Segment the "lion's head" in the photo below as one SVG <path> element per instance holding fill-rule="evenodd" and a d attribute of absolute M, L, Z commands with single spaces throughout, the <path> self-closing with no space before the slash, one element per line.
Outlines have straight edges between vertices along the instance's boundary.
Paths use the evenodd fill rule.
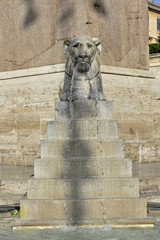
<path fill-rule="evenodd" d="M 77 65 L 78 67 L 78 71 L 82 72 L 86 72 L 89 71 L 90 67 L 91 67 L 95 74 L 96 75 L 100 70 L 99 56 L 101 51 L 101 41 L 97 38 L 91 38 L 87 36 L 78 36 L 70 41 L 66 40 L 64 44 L 65 48 L 66 62 L 66 66 L 65 68 L 68 75 L 72 76 L 74 70 Z"/>
<path fill-rule="evenodd" d="M 102 88 L 99 57 L 101 50 L 101 41 L 96 38 L 91 38 L 87 36 L 79 36 L 69 41 L 65 41 L 64 45 L 65 47 L 66 62 L 65 67 L 65 76 L 63 84 L 63 88 L 60 87 L 60 93 L 59 91 L 60 100 L 65 101 L 87 99 L 104 100 L 106 99 L 103 93 Z"/>

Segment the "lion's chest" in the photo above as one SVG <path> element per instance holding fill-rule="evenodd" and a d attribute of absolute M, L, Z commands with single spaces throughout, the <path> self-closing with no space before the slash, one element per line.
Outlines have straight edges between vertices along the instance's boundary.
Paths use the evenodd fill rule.
<path fill-rule="evenodd" d="M 79 99 L 85 98 L 88 98 L 89 94 L 91 90 L 91 85 L 93 80 L 90 75 L 89 77 L 87 74 L 76 74 L 76 75 L 72 77 L 71 84 L 71 94 L 73 97 L 74 99 L 75 97 Z"/>

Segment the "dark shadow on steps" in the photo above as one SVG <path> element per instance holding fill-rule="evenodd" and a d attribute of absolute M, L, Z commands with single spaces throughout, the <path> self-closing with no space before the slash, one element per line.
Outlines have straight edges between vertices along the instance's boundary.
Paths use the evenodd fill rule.
<path fill-rule="evenodd" d="M 84 221 L 85 217 L 85 209 L 83 208 L 81 200 L 83 199 L 83 195 L 82 197 L 80 192 L 84 184 L 83 179 L 86 179 L 93 175 L 90 171 L 88 165 L 87 167 L 89 157 L 91 156 L 89 146 L 86 145 L 86 142 L 79 138 L 80 136 L 80 130 L 76 121 L 77 120 L 69 119 L 70 121 L 70 125 L 68 130 L 69 132 L 69 140 L 67 140 L 65 145 L 64 154 L 65 161 L 68 161 L 69 166 L 65 171 L 65 177 L 63 172 L 62 174 L 62 178 L 70 179 L 70 193 L 66 193 L 66 199 L 67 199 L 71 200 L 69 208 L 69 210 L 67 204 L 65 210 L 66 214 L 66 218 L 69 217 L 69 222 L 71 225 L 75 225 L 82 221 Z M 71 107 L 75 108 L 76 106 L 73 101 L 72 103 L 71 101 Z M 88 105 L 90 101 L 86 101 L 86 105 Z M 80 159 L 84 159 L 81 162 Z M 74 143 L 77 142 L 77 144 Z M 77 119 L 80 120 L 82 119 Z"/>

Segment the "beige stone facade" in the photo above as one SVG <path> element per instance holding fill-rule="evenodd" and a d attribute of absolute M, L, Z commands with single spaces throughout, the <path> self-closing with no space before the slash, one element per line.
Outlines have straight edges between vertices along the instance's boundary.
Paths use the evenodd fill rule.
<path fill-rule="evenodd" d="M 0 105 L 0 163 L 10 165 L 33 165 L 34 160 L 40 155 L 40 139 L 46 138 L 46 122 L 54 120 L 54 102 L 58 100 L 59 85 L 64 78 L 64 64 L 61 65 L 48 66 L 33 69 L 4 72 L 0 73 L 0 94 L 1 98 Z M 159 103 L 160 95 L 160 76 L 158 68 L 153 68 L 156 79 L 150 71 L 146 71 L 113 67 L 101 66 L 104 91 L 107 99 L 113 103 L 114 119 L 118 120 L 119 128 L 119 138 L 125 139 L 126 157 L 131 157 L 134 162 L 160 162 L 160 107 Z"/>
<path fill-rule="evenodd" d="M 1 11 L 0 20 L 0 71 L 8 71 L 18 69 L 30 68 L 55 64 L 64 63 L 63 46 L 64 40 L 83 34 L 93 37 L 98 37 L 102 40 L 103 48 L 101 63 L 105 65 L 124 67 L 128 67 L 138 69 L 148 69 L 149 65 L 148 52 L 148 13 L 146 0 L 100 0 L 41 0 L 30 0 L 26 1 L 18 0 L 0 0 L 0 7 Z"/>
<path fill-rule="evenodd" d="M 160 6 L 155 4 L 150 1 L 148 1 L 148 12 L 149 28 L 149 43 L 154 43 L 158 42 L 160 35 L 159 22 L 158 22 L 160 18 Z"/>
<path fill-rule="evenodd" d="M 106 91 L 107 96 L 109 100 L 113 101 L 114 118 L 118 120 L 119 126 L 119 138 L 125 139 L 125 143 L 126 156 L 131 158 L 134 162 L 142 163 L 143 162 L 153 162 L 160 161 L 160 124 L 160 109 L 159 100 L 160 96 L 159 92 L 160 88 L 160 79 L 144 78 L 140 77 L 111 75 L 106 74 L 103 76 L 104 82 L 104 87 Z"/>
<path fill-rule="evenodd" d="M 148 13 L 149 31 L 149 42 L 150 44 L 154 43 L 158 43 L 160 39 L 160 6 L 153 3 L 149 0 L 148 3 Z M 155 54 L 150 54 L 150 66 L 159 66 L 160 64 L 160 58 L 159 53 L 153 53 Z"/>

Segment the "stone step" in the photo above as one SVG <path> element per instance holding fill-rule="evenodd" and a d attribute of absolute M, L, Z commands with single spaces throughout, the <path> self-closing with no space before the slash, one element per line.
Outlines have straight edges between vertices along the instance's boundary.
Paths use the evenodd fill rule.
<path fill-rule="evenodd" d="M 118 138 L 118 126 L 117 121 L 109 120 L 75 120 L 71 121 L 54 121 L 48 122 L 47 127 L 47 138 L 50 139 L 90 139 L 103 138 L 101 139 L 110 138 Z"/>
<path fill-rule="evenodd" d="M 132 175 L 132 162 L 130 159 L 120 158 L 103 158 L 99 159 L 93 158 L 88 159 L 84 158 L 77 158 L 65 160 L 60 159 L 44 158 L 36 158 L 34 164 L 34 177 L 37 178 L 90 178 L 99 177 L 103 178 L 110 177 L 131 177 Z"/>
<path fill-rule="evenodd" d="M 101 158 L 110 157 L 124 157 L 124 144 L 123 140 L 116 139 L 102 140 L 87 140 L 89 139 L 79 140 L 75 139 L 71 140 L 58 140 L 60 139 L 54 140 L 50 140 L 46 139 L 48 140 L 41 140 L 41 157 L 43 158 L 47 157 L 58 158 L 63 158 L 67 159 L 71 157 L 80 157 L 84 158 L 95 157 Z"/>
<path fill-rule="evenodd" d="M 43 219 L 45 222 L 45 219 L 60 220 L 64 220 L 67 222 L 69 219 L 70 224 L 78 222 L 82 222 L 86 220 L 91 221 L 95 220 L 97 225 L 100 222 L 105 219 L 114 218 L 145 218 L 147 217 L 146 204 L 146 200 L 141 198 L 118 198 L 98 199 L 76 200 L 30 200 L 26 198 L 20 201 L 21 209 L 21 220 L 30 220 Z"/>
<path fill-rule="evenodd" d="M 74 102 L 65 101 L 55 102 L 55 120 L 59 120 L 78 119 L 78 120 L 83 119 L 89 120 L 90 119 L 112 119 L 112 103 L 108 101 L 101 101 L 88 100 L 84 101 L 72 101 Z"/>
<path fill-rule="evenodd" d="M 111 198 L 124 197 L 139 197 L 139 178 L 111 178 L 103 179 L 99 178 L 95 179 L 44 179 L 36 179 L 32 178 L 34 179 L 29 179 L 28 184 L 28 190 L 27 195 L 28 199 L 66 199 L 75 199 L 79 200 L 84 199 L 107 198 L 107 197 Z"/>
<path fill-rule="evenodd" d="M 26 193 L 27 189 L 27 180 L 25 179 L 1 179 L 0 188 L 0 193 L 3 194 L 17 194 L 21 195 L 20 194 L 24 195 Z"/>

